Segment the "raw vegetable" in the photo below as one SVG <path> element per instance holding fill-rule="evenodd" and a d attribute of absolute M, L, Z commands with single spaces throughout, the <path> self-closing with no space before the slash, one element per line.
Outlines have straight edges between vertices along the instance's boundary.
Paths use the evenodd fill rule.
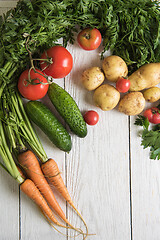
<path fill-rule="evenodd" d="M 37 100 L 43 98 L 46 94 L 48 90 L 48 82 L 46 78 L 42 72 L 39 70 L 37 69 L 33 70 L 35 69 L 28 70 L 30 69 L 26 70 L 20 75 L 18 82 L 18 89 L 22 96 L 27 99 L 30 100 Z"/>
<path fill-rule="evenodd" d="M 130 80 L 126 78 L 122 77 L 120 77 L 116 83 L 116 88 L 119 92 L 124 93 L 128 91 L 130 87 Z"/>
<path fill-rule="evenodd" d="M 145 116 L 149 121 L 150 122 L 154 124 L 159 124 L 160 122 L 160 110 L 158 108 L 154 107 L 153 107 L 151 108 L 150 108 L 144 111 L 143 116 L 144 114 L 144 118 Z"/>
<path fill-rule="evenodd" d="M 68 125 L 73 133 L 82 138 L 86 136 L 87 134 L 87 127 L 79 108 L 78 107 L 76 103 L 69 93 L 67 92 L 61 87 L 55 83 L 52 83 L 49 87 L 48 91 L 48 95 L 51 101 L 56 109 Z"/>
<path fill-rule="evenodd" d="M 99 116 L 97 112 L 92 110 L 87 111 L 83 116 L 85 121 L 88 125 L 96 125 L 97 124 L 99 120 Z"/>
<path fill-rule="evenodd" d="M 128 73 L 128 68 L 124 60 L 118 56 L 117 56 L 112 55 L 105 58 L 104 59 L 102 63 L 102 68 L 104 72 L 106 79 L 112 82 L 117 82 L 119 77 L 126 77 Z"/>
<path fill-rule="evenodd" d="M 81 45 L 79 46 L 85 50 L 89 50 L 88 51 L 97 49 L 100 45 L 102 40 L 102 38 L 101 34 L 99 30 L 95 28 L 91 29 L 93 28 L 86 28 L 79 32 L 79 33 L 77 37 L 78 44 Z"/>
<path fill-rule="evenodd" d="M 4 82 L 10 82 L 17 81 L 20 72 L 24 70 L 29 61 L 29 57 L 25 47 L 26 37 L 30 36 L 31 40 L 29 47 L 34 56 L 39 56 L 39 52 L 43 52 L 45 48 L 46 50 L 53 46 L 58 39 L 63 38 L 65 47 L 68 41 L 72 42 L 74 41 L 73 32 L 76 29 L 75 26 L 79 26 L 82 28 L 88 27 L 97 28 L 102 33 L 104 47 L 104 51 L 111 49 L 112 54 L 120 56 L 130 67 L 130 71 L 134 70 L 146 63 L 160 61 L 159 45 L 160 46 L 159 36 L 160 24 L 159 26 L 160 16 L 159 2 L 154 0 L 153 1 L 147 0 L 128 0 L 130 1 L 124 0 L 117 1 L 111 0 L 97 0 L 96 2 L 92 0 L 88 1 L 70 0 L 37 0 L 35 1 L 23 0 L 18 2 L 16 8 L 9 11 L 5 14 L 4 18 L 1 18 L 0 25 L 1 38 L 0 47 L 0 75 Z M 8 74 L 4 71 L 10 64 L 10 69 Z M 10 75 L 9 72 L 14 72 L 14 74 Z"/>
<path fill-rule="evenodd" d="M 53 46 L 53 47 L 45 51 L 44 52 L 41 57 L 40 66 L 42 70 L 46 75 L 51 76 L 54 78 L 63 78 L 69 74 L 72 69 L 73 64 L 73 60 L 72 56 L 68 50 L 62 46 Z"/>
<path fill-rule="evenodd" d="M 19 154 L 18 157 L 19 164 L 23 167 L 28 177 L 29 178 L 31 179 L 42 194 L 44 196 L 48 203 L 51 207 L 65 222 L 71 226 L 67 219 L 66 218 L 64 213 L 58 203 L 49 185 L 42 172 L 38 161 L 36 157 L 33 153 L 32 151 L 28 150 L 24 152 Z"/>
<path fill-rule="evenodd" d="M 25 181 L 21 183 L 20 187 L 21 191 L 23 191 L 28 197 L 34 201 L 41 210 L 46 217 L 52 222 L 61 227 L 65 227 L 64 225 L 60 224 L 54 216 L 52 211 L 48 205 L 46 201 L 43 197 L 42 195 L 32 180 L 28 179 L 25 180 Z"/>
<path fill-rule="evenodd" d="M 26 110 L 28 115 L 33 122 L 45 133 L 55 146 L 64 151 L 69 152 L 71 149 L 71 138 L 67 131 L 63 126 L 53 114 L 42 102 L 36 101 L 28 101 L 26 105 Z"/>
<path fill-rule="evenodd" d="M 57 164 L 53 159 L 49 159 L 49 160 L 41 165 L 41 167 L 42 171 L 48 180 L 48 181 L 54 185 L 56 189 L 70 205 L 76 212 L 79 216 L 83 222 L 86 228 L 86 236 L 88 233 L 88 228 L 83 218 L 79 212 L 78 211 L 73 202 L 65 185 L 62 178 Z"/>
<path fill-rule="evenodd" d="M 130 87 L 130 91 L 140 91 L 146 88 L 149 88 L 154 86 L 160 83 L 160 63 L 148 63 L 150 64 L 145 64 L 145 65 L 139 68 L 139 69 L 129 76 L 130 82 L 131 83 Z"/>
<path fill-rule="evenodd" d="M 96 89 L 93 95 L 93 99 L 96 106 L 100 108 L 104 111 L 108 111 L 114 108 L 115 108 L 118 103 L 120 99 L 120 94 L 116 89 L 115 87 L 108 84 L 104 84 L 102 85 Z"/>
<path fill-rule="evenodd" d="M 82 73 L 82 77 L 81 78 L 83 86 L 88 90 L 91 91 L 95 89 L 100 86 L 103 82 L 105 78 L 103 73 L 101 69 L 98 67 L 92 67 L 87 69 Z"/>
<path fill-rule="evenodd" d="M 152 103 L 158 101 L 160 98 L 160 88 L 158 87 L 152 87 L 148 89 L 143 92 L 143 97 L 144 95 L 145 100 Z"/>
<path fill-rule="evenodd" d="M 14 123 L 14 114 L 10 120 L 10 114 L 7 119 L 7 115 L 11 112 L 7 112 L 10 110 L 5 100 L 3 100 L 3 106 L 7 107 L 6 108 L 5 111 L 1 111 L 1 118 L 2 116 L 4 121 L 0 120 L 0 137 L 1 141 L 0 148 L 0 154 L 4 162 L 0 162 L 0 166 L 2 166 L 4 170 L 6 170 L 20 185 L 21 190 L 34 201 L 39 206 L 41 210 L 48 219 L 59 226 L 65 227 L 65 226 L 59 223 L 54 216 L 46 201 L 43 197 L 40 192 L 32 181 L 28 179 L 23 178 L 16 165 L 13 158 L 12 153 L 14 153 L 15 157 L 21 151 L 25 151 L 26 147 L 23 142 L 24 138 L 24 136 L 19 133 L 17 127 L 16 123 Z M 24 125 L 28 125 L 28 124 L 25 120 Z M 43 148 L 40 148 L 40 152 L 42 150 L 43 153 Z M 2 101 L 1 103 L 1 110 L 2 108 Z M 27 136 L 28 135 L 26 133 L 25 136 Z M 32 131 L 31 134 L 33 133 Z M 36 142 L 35 145 L 36 147 Z"/>
<path fill-rule="evenodd" d="M 160 124 L 153 125 L 152 128 L 150 125 L 148 119 L 143 116 L 140 115 L 136 118 L 135 125 L 143 127 L 143 130 L 141 136 L 142 140 L 141 143 L 144 148 L 149 148 L 150 150 L 150 158 L 152 159 L 159 160 L 160 158 Z"/>
<path fill-rule="evenodd" d="M 42 163 L 43 163 L 47 166 L 48 159 L 46 154 L 41 144 L 37 138 L 32 128 L 29 120 L 24 110 L 23 106 L 22 101 L 17 92 L 10 92 L 10 89 L 8 89 L 3 98 L 0 104 L 1 109 L 0 130 L 0 137 L 1 141 L 0 148 L 0 154 L 4 162 L 4 164 L 0 162 L 0 164 L 12 177 L 16 179 L 21 186 L 22 190 L 36 202 L 45 216 L 46 216 L 49 223 L 53 222 L 59 226 L 66 227 L 58 222 L 54 216 L 46 201 L 42 196 L 41 193 L 45 196 L 49 203 L 53 206 L 57 206 L 57 203 L 54 197 L 50 191 L 49 185 L 46 185 L 47 191 L 42 187 L 47 184 L 48 184 L 45 179 L 40 169 L 40 167 L 36 157 L 30 150 L 28 150 L 25 144 L 28 143 L 30 146 L 38 156 Z M 15 163 L 13 159 L 12 154 L 19 159 L 20 167 L 23 167 L 28 178 L 29 175 L 36 184 L 36 185 L 30 180 L 26 179 L 25 181 Z M 66 228 L 74 229 L 84 236 L 84 240 L 87 236 L 88 232 L 84 234 L 81 229 L 77 229 L 72 226 L 66 219 L 64 214 L 58 206 L 60 215 L 66 223 L 70 226 Z M 84 223 L 84 221 L 81 215 L 79 215 Z M 31 189 L 32 192 L 28 191 L 30 187 Z M 87 231 L 87 225 L 85 224 L 86 229 Z M 38 186 L 39 190 L 35 187 Z M 52 197 L 52 201 L 50 200 Z M 10 98 L 8 96 L 9 94 Z"/>
<path fill-rule="evenodd" d="M 143 110 L 145 106 L 145 100 L 142 93 L 140 92 L 131 92 L 127 94 L 120 100 L 118 108 L 119 111 L 127 115 L 136 115 L 140 114 Z"/>

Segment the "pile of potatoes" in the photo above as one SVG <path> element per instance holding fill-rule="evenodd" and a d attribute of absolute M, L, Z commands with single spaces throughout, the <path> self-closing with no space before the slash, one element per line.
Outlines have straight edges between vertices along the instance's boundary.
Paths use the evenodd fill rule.
<path fill-rule="evenodd" d="M 104 111 L 110 110 L 114 108 L 118 105 L 118 110 L 123 113 L 129 115 L 136 115 L 140 114 L 143 110 L 145 106 L 145 101 L 152 102 L 157 102 L 160 98 L 160 88 L 156 87 L 157 84 L 160 83 L 160 63 L 152 63 L 146 64 L 129 76 L 128 75 L 128 69 L 127 65 L 123 59 L 118 56 L 112 55 L 105 58 L 102 63 L 102 69 L 98 67 L 92 67 L 85 70 L 82 74 L 82 83 L 85 88 L 89 91 L 94 91 L 93 96 L 93 100 L 96 106 L 100 108 Z M 130 81 L 130 87 L 129 91 L 122 98 L 120 93 L 114 85 L 118 81 L 119 77 L 128 77 Z M 111 82 L 111 84 L 104 83 L 105 79 Z"/>

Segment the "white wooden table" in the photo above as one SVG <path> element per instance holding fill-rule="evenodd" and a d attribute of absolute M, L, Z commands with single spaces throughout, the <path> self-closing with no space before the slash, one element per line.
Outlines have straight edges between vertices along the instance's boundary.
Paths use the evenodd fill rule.
<path fill-rule="evenodd" d="M 76 205 L 86 221 L 90 233 L 94 233 L 97 235 L 88 237 L 89 240 L 160 240 L 160 161 L 149 160 L 149 150 L 144 150 L 140 145 L 141 141 L 138 135 L 138 128 L 134 125 L 135 117 L 129 117 L 115 110 L 104 112 L 94 106 L 92 99 L 92 93 L 85 90 L 81 85 L 80 78 L 83 70 L 91 66 L 101 66 L 101 62 L 99 56 L 101 49 L 89 52 L 82 50 L 75 42 L 74 46 L 69 46 L 68 49 L 71 53 L 74 60 L 74 64 L 72 72 L 64 79 L 59 79 L 55 81 L 63 87 L 65 81 L 65 88 L 72 96 L 76 101 L 82 113 L 90 109 L 95 110 L 99 113 L 100 118 L 99 123 L 95 126 L 88 126 L 88 136 L 82 140 L 71 133 L 73 145 L 71 152 L 67 154 L 57 149 L 37 127 L 37 131 L 41 139 L 45 149 L 49 157 L 53 157 L 57 162 L 68 189 Z M 2 169 L 0 169 L 0 240 L 60 240 L 69 238 L 58 233 L 50 226 L 34 204 L 24 194 L 20 192 L 19 187 L 15 181 Z M 78 226 L 82 226 L 78 217 L 62 200 L 60 196 L 56 194 L 57 198 L 68 217 L 70 222 Z M 16 1 L 0 1 L 0 13 L 4 12 L 10 7 L 15 7 Z M 44 101 L 54 113 L 55 111 L 46 96 Z M 76 239 L 82 239 L 82 236 L 75 238 Z M 64 235 L 68 232 L 63 231 Z"/>

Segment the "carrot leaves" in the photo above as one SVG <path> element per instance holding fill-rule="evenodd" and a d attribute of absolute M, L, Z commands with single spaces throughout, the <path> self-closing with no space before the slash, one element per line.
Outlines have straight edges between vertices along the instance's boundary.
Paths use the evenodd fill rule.
<path fill-rule="evenodd" d="M 33 54 L 38 54 L 43 50 L 51 47 L 61 38 L 63 38 L 65 47 L 68 42 L 74 43 L 74 32 L 77 31 L 77 26 L 84 28 L 89 26 L 98 28 L 101 32 L 104 40 L 104 52 L 110 48 L 114 55 L 118 55 L 123 58 L 130 67 L 130 71 L 131 71 L 145 63 L 160 61 L 160 55 L 159 51 L 160 43 L 160 23 L 160 9 L 157 1 L 143 0 L 132 0 L 134 1 L 120 0 L 116 1 L 112 0 L 79 0 L 32 0 L 34 1 L 24 0 L 18 2 L 16 8 L 9 11 L 0 20 L 0 30 L 1 34 L 0 49 L 0 69 L 2 71 L 7 61 L 16 63 L 16 70 L 12 76 L 11 75 L 7 82 L 16 81 L 19 74 L 29 62 L 29 58 L 25 46 L 24 32 L 30 35 L 32 40 L 29 47 Z M 2 79 L 6 82 L 6 77 Z"/>

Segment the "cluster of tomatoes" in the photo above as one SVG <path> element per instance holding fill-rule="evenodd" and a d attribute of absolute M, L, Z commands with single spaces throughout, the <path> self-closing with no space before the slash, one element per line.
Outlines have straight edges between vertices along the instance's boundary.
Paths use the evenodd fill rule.
<path fill-rule="evenodd" d="M 19 91 L 24 98 L 31 100 L 37 100 L 43 98 L 46 94 L 48 90 L 49 85 L 47 76 L 50 76 L 54 78 L 62 78 L 69 74 L 72 69 L 73 64 L 73 60 L 72 56 L 67 49 L 61 46 L 53 46 L 53 47 L 44 52 L 41 57 L 40 66 L 41 70 L 33 68 L 25 70 L 19 77 L 18 86 Z"/>
<path fill-rule="evenodd" d="M 57 78 L 63 78 L 68 75 L 71 71 L 73 66 L 73 60 L 72 56 L 68 50 L 62 46 L 54 46 L 46 51 L 41 55 L 40 66 L 41 70 L 36 68 L 32 66 L 31 68 L 24 71 L 20 76 L 18 82 L 18 89 L 23 97 L 29 100 L 39 100 L 45 96 L 48 90 L 49 84 L 48 77 Z M 77 41 L 80 47 L 88 51 L 97 49 L 101 43 L 102 39 L 101 34 L 98 29 L 87 28 L 79 32 L 77 37 Z M 93 111 L 89 111 L 84 114 L 84 119 L 88 125 L 94 125 L 99 121 L 99 116 L 97 112 Z"/>
<path fill-rule="evenodd" d="M 157 124 L 159 124 L 160 122 L 160 109 L 156 107 L 152 107 L 150 108 L 146 110 L 145 109 L 143 116 L 144 114 L 144 117 L 148 119 L 150 123 Z"/>

